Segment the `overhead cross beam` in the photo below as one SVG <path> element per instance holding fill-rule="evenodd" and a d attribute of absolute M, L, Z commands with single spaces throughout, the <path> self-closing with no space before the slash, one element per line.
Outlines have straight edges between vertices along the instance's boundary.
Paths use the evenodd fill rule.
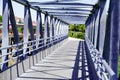
<path fill-rule="evenodd" d="M 41 8 L 41 10 L 49 11 L 53 11 L 51 10 L 56 11 L 64 11 L 62 10 L 67 11 L 83 11 L 90 12 L 91 10 L 79 9 L 73 9 L 67 8 L 69 9 L 65 8 L 59 8 L 55 9 L 51 8 Z"/>
<path fill-rule="evenodd" d="M 56 16 L 60 18 L 61 17 L 65 19 L 72 19 L 70 20 L 76 19 L 74 20 L 86 19 L 89 17 L 85 16 L 70 16 L 64 15 L 66 16 Z"/>
<path fill-rule="evenodd" d="M 47 2 L 43 1 L 45 2 L 30 2 L 21 0 L 17 1 L 19 0 L 13 0 L 27 6 L 29 4 L 31 8 L 35 9 L 36 10 L 37 10 L 36 6 L 40 8 L 39 10 L 43 12 L 45 15 L 46 13 L 47 12 L 49 16 L 52 15 L 55 17 L 57 17 L 59 20 L 59 16 L 62 17 L 63 15 L 66 16 L 72 17 L 76 16 L 79 17 L 83 16 L 84 17 L 88 17 L 89 15 L 90 13 L 91 15 L 91 11 L 93 8 L 94 3 L 86 3 L 82 2 L 79 0 L 60 0 L 54 1 L 50 2 L 52 1 Z M 65 22 L 67 22 L 66 20 Z"/>
<path fill-rule="evenodd" d="M 62 21 L 66 21 L 67 23 L 69 23 L 69 24 L 83 24 L 83 23 L 85 24 L 85 20 L 81 20 L 81 21 L 72 21 L 72 20 L 67 20 L 66 18 L 65 20 Z M 62 19 L 61 19 L 62 20 Z"/>
<path fill-rule="evenodd" d="M 71 11 L 59 10 L 61 11 L 57 10 L 56 11 L 52 10 L 47 10 L 48 14 L 50 12 L 56 13 L 57 12 L 62 12 L 66 13 L 73 12 L 85 14 L 90 14 L 92 12 L 80 11 L 76 11 L 78 10 L 74 11 L 70 10 Z M 43 9 L 43 11 L 44 11 L 44 10 Z"/>
<path fill-rule="evenodd" d="M 65 9 L 70 10 L 70 9 L 73 10 L 71 9 L 75 10 L 88 11 L 90 11 L 94 8 L 88 7 L 88 8 L 76 7 L 63 7 L 55 8 L 57 7 L 52 7 L 50 8 L 39 8 L 42 10 L 67 10 Z"/>
<path fill-rule="evenodd" d="M 93 6 L 88 6 L 90 7 L 86 6 L 55 6 L 49 5 L 51 6 L 47 5 L 49 6 L 45 5 L 34 5 L 36 4 L 32 5 L 33 6 L 37 6 L 41 8 L 41 9 L 44 8 L 68 8 L 73 9 L 77 8 L 79 9 L 83 9 L 90 10 L 88 9 L 92 10 L 93 8 Z"/>
<path fill-rule="evenodd" d="M 66 22 L 71 24 L 72 21 L 72 23 L 75 22 L 76 23 L 77 22 L 81 22 L 82 20 L 82 24 L 84 22 L 85 24 L 85 20 L 86 21 L 88 17 L 81 17 L 69 16 L 57 16 L 58 18 L 64 21 L 66 21 Z"/>
<path fill-rule="evenodd" d="M 54 14 L 54 16 L 78 16 L 83 17 L 81 16 L 85 17 L 89 17 L 89 15 L 85 15 L 77 14 Z M 52 13 L 51 15 L 53 15 Z"/>
<path fill-rule="evenodd" d="M 89 16 L 89 14 L 87 13 L 75 12 L 49 12 L 49 14 L 54 15 L 78 15 L 85 16 Z"/>
<path fill-rule="evenodd" d="M 54 6 L 53 5 L 63 6 L 62 5 L 66 6 L 69 5 L 69 6 L 73 5 L 76 6 L 74 5 L 79 6 L 89 6 L 87 7 L 92 6 L 94 6 L 92 4 L 80 3 L 61 3 L 51 2 L 53 3 L 49 2 L 45 2 L 43 3 L 37 2 L 30 2 L 31 5 L 48 5 L 46 6 L 50 5 Z"/>
<path fill-rule="evenodd" d="M 34 2 L 30 2 L 30 5 L 34 6 L 38 6 L 42 8 L 49 7 L 47 8 L 52 7 L 72 7 L 70 6 L 74 7 L 72 6 L 77 7 L 93 7 L 93 5 L 91 4 L 77 3 L 46 3 Z"/>

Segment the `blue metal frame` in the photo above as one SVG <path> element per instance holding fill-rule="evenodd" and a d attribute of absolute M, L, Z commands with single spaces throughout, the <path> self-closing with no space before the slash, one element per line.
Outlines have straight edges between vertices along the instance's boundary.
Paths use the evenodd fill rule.
<path fill-rule="evenodd" d="M 120 11 L 120 3 L 119 5 L 120 1 L 119 0 L 117 1 L 110 0 L 110 4 L 109 13 L 108 15 L 110 15 L 109 26 L 110 24 L 109 28 L 110 26 L 110 40 L 109 38 L 110 42 L 110 50 L 109 54 L 110 52 L 110 57 L 109 62 L 110 60 L 110 65 L 114 72 L 116 73 L 115 78 L 117 80 L 118 75 L 117 77 L 118 71 L 118 59 L 119 55 L 118 57 L 119 53 L 119 35 L 120 37 L 119 31 L 120 27 L 119 23 L 120 15 L 118 11 Z"/>
<path fill-rule="evenodd" d="M 117 79 L 117 70 L 118 66 L 117 61 L 118 63 L 119 45 L 119 21 L 120 15 L 118 14 L 119 8 L 120 10 L 119 5 L 117 1 L 110 0 L 110 6 L 108 15 L 107 28 L 106 25 L 106 17 L 107 12 L 106 8 L 106 4 L 108 0 L 100 0 L 100 3 L 98 4 L 100 8 L 93 7 L 94 4 L 80 3 L 74 2 L 76 3 L 72 3 L 72 1 L 66 3 L 62 0 L 61 0 L 62 2 L 61 3 L 57 2 L 39 3 L 33 2 L 29 2 L 25 0 L 12 0 L 24 5 L 25 9 L 24 14 L 24 39 L 23 43 L 20 43 L 20 39 L 19 36 L 15 19 L 14 11 L 13 10 L 11 0 L 3 0 L 3 14 L 2 43 L 2 48 L 0 48 L 2 50 L 2 54 L 1 59 L 2 57 L 2 61 L 0 64 L 2 64 L 1 69 L 2 71 L 7 69 L 8 67 L 9 58 L 9 54 L 11 54 L 8 50 L 11 46 L 11 48 L 16 47 L 15 56 L 13 57 L 17 57 L 17 62 L 27 58 L 28 54 L 28 53 L 32 55 L 36 53 L 42 49 L 40 48 L 45 48 L 57 43 L 68 37 L 68 32 L 69 24 L 67 23 L 78 23 L 76 24 L 85 23 L 86 20 L 86 31 L 85 35 L 86 35 L 85 41 L 86 39 L 85 47 L 89 66 L 90 78 L 90 79 L 94 80 L 103 79 L 107 77 L 105 72 L 109 73 L 111 80 Z M 36 37 L 35 39 L 32 23 L 31 13 L 30 9 L 32 9 L 36 10 L 37 14 L 37 20 L 36 18 L 37 23 L 36 30 Z M 15 45 L 10 46 L 9 41 L 9 21 L 11 22 L 12 30 L 14 34 Z M 107 56 L 108 59 L 107 62 L 110 62 L 111 68 L 110 68 L 106 62 L 103 58 L 106 57 L 105 53 L 109 54 L 111 56 L 109 57 Z M 45 17 L 44 20 L 44 33 L 43 35 L 42 24 L 42 17 L 41 13 L 44 13 Z M 52 7 L 57 6 L 54 8 L 46 8 L 47 5 L 47 7 L 52 6 Z M 32 47 L 32 50 L 27 51 L 29 47 Z M 31 40 L 29 42 L 29 34 L 30 32 L 30 38 Z M 93 10 L 91 12 L 91 8 L 95 8 Z M 83 77 L 85 73 L 83 71 Z M 83 61 L 83 66 L 85 65 Z M 105 68 L 109 68 L 110 70 L 109 70 Z M 90 13 L 93 12 L 92 15 Z M 49 18 L 50 16 L 50 20 L 49 22 Z M 84 46 L 82 49 L 84 50 Z M 34 66 L 34 62 L 33 60 L 33 64 Z M 113 70 L 112 72 L 111 67 Z M 83 54 L 85 54 L 84 51 Z M 43 11 L 48 11 L 46 12 Z M 90 17 L 87 16 L 89 15 Z M 32 44 L 30 45 L 27 44 Z M 28 32 L 29 29 L 29 33 Z"/>
<path fill-rule="evenodd" d="M 33 4 L 37 5 L 41 5 L 39 6 L 44 5 L 50 5 L 54 6 L 55 5 L 60 6 L 64 5 L 65 6 L 69 5 L 67 6 L 74 6 L 72 5 L 77 6 L 85 6 L 90 7 L 94 5 L 92 4 L 80 3 L 60 3 L 52 2 L 54 3 L 45 2 L 47 3 L 43 2 L 45 3 L 35 2 L 30 2 L 31 5 L 35 5 Z"/>
<path fill-rule="evenodd" d="M 8 16 L 9 10 L 8 0 L 4 0 L 3 3 L 3 26 L 2 31 L 5 33 L 2 33 L 2 47 L 5 47 L 9 45 L 9 38 L 8 35 L 9 37 L 8 33 L 9 19 L 9 14 Z M 1 67 L 1 70 L 3 70 L 8 67 L 8 63 L 4 63 Z M 2 56 L 2 62 L 6 61 L 7 59 L 8 61 L 8 56 L 4 56 L 3 58 Z M 2 50 L 2 54 L 5 55 L 3 54 L 7 54 L 7 48 L 6 50 Z"/>
<path fill-rule="evenodd" d="M 100 0 L 100 11 L 99 24 L 98 38 L 97 50 L 98 49 L 102 54 L 103 52 L 104 43 L 105 35 L 106 27 L 106 23 L 107 15 L 106 17 L 107 13 L 107 7 L 106 9 L 107 3 L 106 5 L 107 1 L 105 0 L 106 1 Z"/>

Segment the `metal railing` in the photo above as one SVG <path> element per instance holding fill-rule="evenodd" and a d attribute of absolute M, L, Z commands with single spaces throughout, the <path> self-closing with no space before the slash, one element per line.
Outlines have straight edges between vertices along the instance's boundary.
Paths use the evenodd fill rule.
<path fill-rule="evenodd" d="M 5 70 L 23 60 L 27 58 L 31 55 L 33 55 L 39 53 L 41 51 L 45 50 L 45 49 L 50 47 L 54 45 L 67 38 L 69 36 L 66 36 L 68 35 L 63 36 L 56 38 L 56 36 L 45 38 L 47 39 L 43 38 L 39 39 L 40 40 L 35 40 L 29 41 L 26 43 L 20 43 L 12 45 L 6 47 L 2 47 L 1 46 L 0 51 L 5 50 L 9 51 L 5 54 L 0 55 L 0 59 L 2 60 L 2 58 L 7 56 L 9 58 L 7 60 L 3 61 L 0 62 L 0 66 L 1 66 L 6 63 L 8 64 L 8 66 Z M 24 45 L 26 45 L 27 43 L 27 47 L 25 48 L 24 49 Z M 0 72 L 4 71 L 2 69 L 1 68 Z M 43 41 L 46 40 L 46 43 Z M 25 54 L 24 52 L 25 49 Z M 18 47 L 19 46 L 21 47 Z M 19 53 L 21 54 L 18 54 Z"/>
<path fill-rule="evenodd" d="M 90 55 L 92 59 L 96 72 L 99 79 L 100 80 L 116 80 L 114 76 L 115 76 L 115 74 L 111 68 L 106 61 L 102 58 L 102 54 L 96 49 L 90 40 L 86 37 L 86 43 L 90 53 Z"/>

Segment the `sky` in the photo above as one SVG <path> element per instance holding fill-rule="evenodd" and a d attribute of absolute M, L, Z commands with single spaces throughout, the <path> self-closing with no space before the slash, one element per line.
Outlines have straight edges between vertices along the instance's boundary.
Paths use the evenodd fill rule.
<path fill-rule="evenodd" d="M 2 13 L 2 0 L 0 0 L 0 16 Z"/>

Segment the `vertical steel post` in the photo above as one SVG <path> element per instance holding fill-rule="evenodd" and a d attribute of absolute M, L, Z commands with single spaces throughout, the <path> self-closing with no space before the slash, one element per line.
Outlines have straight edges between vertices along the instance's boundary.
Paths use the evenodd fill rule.
<path fill-rule="evenodd" d="M 9 17 L 8 12 L 9 14 L 9 10 L 8 1 L 10 0 L 3 0 L 3 14 L 2 12 L 3 17 L 3 21 L 2 24 L 3 22 L 2 35 L 2 47 L 5 47 L 9 45 L 9 36 L 8 32 L 9 22 Z M 3 63 L 5 64 L 1 65 L 1 70 L 3 70 L 8 67 L 8 63 L 4 63 L 4 61 L 8 60 L 7 49 L 3 49 L 5 50 L 2 50 L 2 55 L 7 55 L 3 57 L 2 58 L 2 63 Z"/>
<path fill-rule="evenodd" d="M 43 38 L 43 27 L 42 22 L 42 18 L 41 11 L 39 17 L 40 15 L 40 29 L 39 27 L 40 31 L 40 38 Z"/>
<path fill-rule="evenodd" d="M 57 27 L 59 20 L 57 19 L 56 18 L 55 23 L 54 29 L 55 41 L 57 38 Z"/>
<path fill-rule="evenodd" d="M 96 16 L 94 12 L 94 14 L 93 17 L 94 15 L 93 20 L 93 32 L 92 37 L 93 35 L 92 40 L 93 46 L 94 44 L 95 33 L 95 24 Z"/>
<path fill-rule="evenodd" d="M 91 29 L 91 41 L 93 44 L 94 32 L 94 22 L 95 16 L 93 12 L 92 16 Z"/>
<path fill-rule="evenodd" d="M 48 44 L 47 43 L 47 38 L 49 37 L 49 33 L 48 30 L 49 32 L 48 25 L 48 14 L 45 14 L 45 16 L 44 21 L 45 19 L 44 24 L 44 45 Z"/>
<path fill-rule="evenodd" d="M 98 9 L 96 10 L 96 14 L 95 27 L 95 32 L 94 41 L 94 45 L 97 49 L 97 42 L 98 30 L 99 20 L 100 10 Z"/>
<path fill-rule="evenodd" d="M 58 38 L 60 38 L 60 32 L 61 24 L 61 20 L 58 27 Z"/>
<path fill-rule="evenodd" d="M 27 6 L 25 6 L 25 13 L 24 13 L 24 18 L 25 18 L 25 25 L 24 26 L 27 27 L 27 28 L 24 28 L 25 30 L 24 30 L 24 33 L 25 35 L 24 35 L 24 42 L 27 42 L 28 40 L 25 40 L 26 39 L 26 36 L 29 39 L 30 37 L 31 41 L 35 40 L 35 38 L 34 38 L 34 30 L 33 30 L 33 26 L 32 25 L 31 11 L 30 11 L 30 7 Z M 32 47 L 34 49 L 37 47 L 34 45 L 35 44 L 35 42 L 32 42 L 32 45 L 33 47 Z M 35 51 L 33 51 L 30 53 L 30 56 L 31 54 L 36 53 Z M 27 33 L 28 31 L 27 31 L 29 29 L 30 36 L 29 36 L 29 34 Z M 26 47 L 26 45 L 24 45 Z M 29 28 L 27 29 L 27 28 Z M 28 5 L 29 5 L 29 4 Z M 26 32 L 26 33 L 25 33 Z M 27 36 L 28 36 L 28 37 Z M 24 52 L 25 52 L 25 51 Z"/>
<path fill-rule="evenodd" d="M 54 30 L 55 20 L 56 19 L 52 18 L 52 37 L 54 37 Z M 54 38 L 51 39 L 54 40 Z"/>
<path fill-rule="evenodd" d="M 9 3 L 9 10 L 10 8 L 9 12 L 10 10 L 9 16 L 12 28 L 14 38 L 15 42 L 15 44 L 18 44 L 20 41 L 19 33 L 18 32 L 15 18 L 14 11 L 13 10 L 11 1 L 9 0 L 8 5 Z M 17 56 L 23 53 L 22 51 L 19 51 L 15 53 L 14 56 Z M 23 58 L 24 57 L 20 56 L 16 59 L 19 60 L 23 60 Z M 17 45 L 18 50 L 20 48 L 22 47 L 19 45 Z"/>
<path fill-rule="evenodd" d="M 109 56 L 110 52 L 109 54 L 110 48 L 110 17 L 111 17 L 108 13 L 107 18 L 107 22 L 106 27 L 107 25 L 106 30 L 105 39 L 104 44 L 103 53 L 103 57 L 108 63 L 109 61 Z M 111 1 L 107 0 L 107 4 L 110 4 L 110 2 Z M 108 5 L 107 5 L 108 7 L 110 6 Z"/>
<path fill-rule="evenodd" d="M 59 30 L 60 20 L 58 18 L 58 22 L 56 26 L 56 37 L 57 41 L 58 39 L 59 35 L 58 37 Z"/>
<path fill-rule="evenodd" d="M 85 24 L 86 26 L 85 37 L 88 37 L 89 39 L 89 27 L 90 19 L 89 17 Z"/>
<path fill-rule="evenodd" d="M 36 44 L 36 48 L 40 47 L 39 46 L 39 42 L 41 41 L 39 41 L 41 36 L 40 31 L 41 22 L 40 24 L 41 12 L 39 11 L 37 11 L 37 15 L 36 22 L 37 20 L 36 32 L 36 41 L 37 39 Z"/>
<path fill-rule="evenodd" d="M 52 39 L 53 33 L 53 16 L 50 16 L 50 42 L 51 42 L 53 38 Z"/>
<path fill-rule="evenodd" d="M 56 37 L 56 25 L 58 21 L 57 18 L 54 18 L 54 41 Z"/>
<path fill-rule="evenodd" d="M 89 25 L 90 35 L 89 33 L 90 37 L 90 41 L 92 41 L 92 19 L 93 15 L 90 20 L 90 25 L 89 23 L 90 27 Z"/>
<path fill-rule="evenodd" d="M 23 35 L 24 33 L 23 37 L 23 41 L 24 43 L 28 43 L 29 36 L 28 31 L 29 21 L 28 20 L 29 16 L 28 13 L 29 15 L 28 11 L 28 7 L 26 5 L 24 8 L 24 28 Z M 27 48 L 27 44 L 25 44 L 23 45 L 24 51 L 23 49 L 23 54 L 26 54 Z M 23 56 L 26 57 L 26 55 Z"/>
<path fill-rule="evenodd" d="M 120 24 L 119 22 L 120 18 L 120 13 L 119 15 L 120 11 L 120 0 L 110 0 L 110 4 L 109 13 L 108 15 L 110 16 L 110 22 L 109 20 L 110 27 L 109 25 L 110 29 L 110 40 L 109 38 L 110 42 L 110 53 L 109 51 L 110 55 L 110 65 L 113 70 L 116 74 L 115 76 L 115 80 L 117 80 L 118 68 L 118 59 L 119 55 L 118 57 L 119 53 L 119 38 L 120 32 L 119 34 Z M 110 79 L 112 80 L 112 78 Z"/>
<path fill-rule="evenodd" d="M 62 37 L 62 34 L 63 22 L 61 22 L 60 33 L 60 37 Z"/>
<path fill-rule="evenodd" d="M 105 36 L 106 26 L 106 21 L 107 17 L 106 19 L 107 12 L 106 5 L 106 0 L 100 0 L 100 13 L 99 22 L 99 26 L 98 30 L 99 28 L 98 33 L 97 44 L 97 48 L 100 52 L 101 53 L 103 54 L 103 49 Z"/>

